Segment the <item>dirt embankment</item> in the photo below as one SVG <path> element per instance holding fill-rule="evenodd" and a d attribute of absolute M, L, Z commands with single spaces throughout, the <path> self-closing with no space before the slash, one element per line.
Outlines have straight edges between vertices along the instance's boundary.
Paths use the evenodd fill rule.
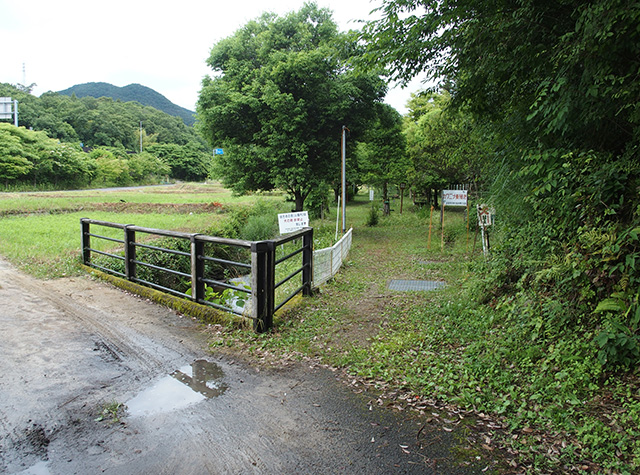
<path fill-rule="evenodd" d="M 93 211 L 99 211 L 123 213 L 169 213 L 173 214 L 206 213 L 213 213 L 223 210 L 223 205 L 217 202 L 203 203 L 172 203 L 168 204 L 164 203 L 131 203 L 126 202 L 114 202 L 86 203 L 81 205 L 58 208 L 37 209 L 27 212 L 23 210 L 0 210 L 0 217 L 5 216 L 32 214 L 55 214 L 70 213 L 84 211 L 88 212 Z"/>

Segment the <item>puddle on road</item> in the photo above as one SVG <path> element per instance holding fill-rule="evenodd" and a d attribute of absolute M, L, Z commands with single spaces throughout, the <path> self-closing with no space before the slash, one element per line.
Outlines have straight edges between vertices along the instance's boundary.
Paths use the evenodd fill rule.
<path fill-rule="evenodd" d="M 143 391 L 125 403 L 127 407 L 128 414 L 133 417 L 151 415 L 180 409 L 209 398 L 217 397 L 226 391 L 227 386 L 221 381 L 224 375 L 223 371 L 217 364 L 202 360 L 197 360 L 193 364 L 185 366 L 158 381 L 151 387 Z"/>

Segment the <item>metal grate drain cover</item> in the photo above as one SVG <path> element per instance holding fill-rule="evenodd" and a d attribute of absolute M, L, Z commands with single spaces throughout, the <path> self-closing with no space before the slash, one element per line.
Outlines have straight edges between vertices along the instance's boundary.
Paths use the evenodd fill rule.
<path fill-rule="evenodd" d="M 429 291 L 436 290 L 442 288 L 446 285 L 444 281 L 434 281 L 412 280 L 391 280 L 388 285 L 388 290 L 407 291 Z"/>

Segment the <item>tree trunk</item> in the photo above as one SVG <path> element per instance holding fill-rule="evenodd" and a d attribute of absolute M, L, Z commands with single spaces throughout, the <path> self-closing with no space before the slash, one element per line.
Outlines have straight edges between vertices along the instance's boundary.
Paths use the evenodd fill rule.
<path fill-rule="evenodd" d="M 303 211 L 304 202 L 306 197 L 301 191 L 297 190 L 294 192 L 295 204 L 295 212 L 302 211 Z"/>
<path fill-rule="evenodd" d="M 387 216 L 390 214 L 390 205 L 388 195 L 388 183 L 385 181 L 383 184 L 382 195 L 383 193 L 383 214 Z"/>

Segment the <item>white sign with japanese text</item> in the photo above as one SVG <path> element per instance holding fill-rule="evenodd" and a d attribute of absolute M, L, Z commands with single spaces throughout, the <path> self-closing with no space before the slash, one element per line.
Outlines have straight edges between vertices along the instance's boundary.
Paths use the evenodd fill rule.
<path fill-rule="evenodd" d="M 442 190 L 442 202 L 444 206 L 467 206 L 467 190 Z"/>
<path fill-rule="evenodd" d="M 309 226 L 309 219 L 307 210 L 302 212 L 282 213 L 278 215 L 279 226 L 280 234 L 284 234 L 294 232 Z"/>

